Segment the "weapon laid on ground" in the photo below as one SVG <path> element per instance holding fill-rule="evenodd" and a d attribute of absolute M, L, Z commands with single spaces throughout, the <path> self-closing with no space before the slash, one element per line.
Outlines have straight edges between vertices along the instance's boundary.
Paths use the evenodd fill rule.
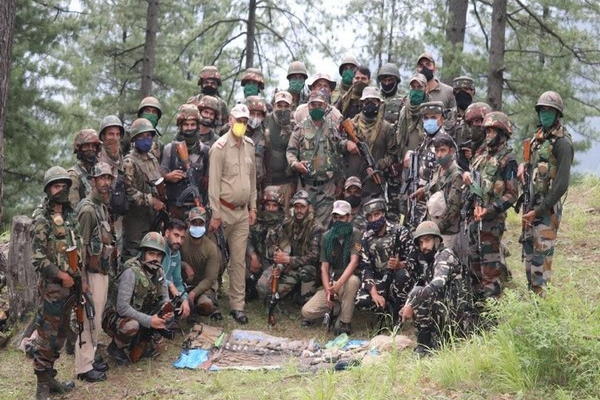
<path fill-rule="evenodd" d="M 334 301 L 335 303 L 336 298 L 335 294 L 331 293 L 327 300 L 331 303 L 331 307 L 328 310 L 323 319 L 323 326 L 327 326 L 327 330 L 329 333 L 335 324 L 336 315 L 335 314 L 335 306 Z M 329 283 L 330 287 L 334 284 L 334 276 L 336 274 L 332 271 L 330 275 L 330 279 Z"/>
<path fill-rule="evenodd" d="M 416 215 L 417 209 L 417 205 L 418 201 L 416 198 L 411 200 L 410 195 L 414 193 L 418 190 L 419 178 L 419 157 L 417 151 L 412 151 L 410 154 L 410 166 L 408 172 L 408 176 L 402 187 L 401 192 L 402 194 L 409 195 L 408 200 L 410 204 L 410 221 L 408 221 L 410 226 L 417 227 L 414 220 Z"/>
<path fill-rule="evenodd" d="M 281 264 L 277 264 L 273 263 L 272 269 L 272 273 L 270 279 L 270 286 L 271 292 L 268 299 L 268 323 L 272 326 L 276 325 L 275 314 L 275 310 L 278 303 L 280 299 L 280 295 L 278 290 L 279 282 L 279 277 L 275 277 L 274 271 L 278 268 L 281 272 Z M 275 251 L 279 251 L 279 247 Z"/>
<path fill-rule="evenodd" d="M 90 300 L 88 295 L 83 292 L 82 279 L 79 268 L 79 259 L 76 245 L 66 249 L 67 262 L 74 274 L 73 278 L 75 283 L 74 288 L 74 292 L 66 302 L 67 307 L 73 307 L 78 328 L 79 346 L 82 347 L 85 343 L 82 339 L 82 335 L 84 328 L 84 312 L 90 324 L 90 329 L 94 330 L 94 324 L 93 320 L 95 315 L 95 311 L 93 303 Z"/>
<path fill-rule="evenodd" d="M 360 156 L 369 168 L 373 171 L 370 177 L 375 183 L 381 187 L 382 192 L 385 197 L 386 191 L 385 184 L 382 172 L 377 169 L 376 162 L 372 156 L 367 143 L 359 139 L 354 131 L 354 126 L 351 119 L 347 119 L 342 122 L 342 127 L 347 134 L 351 141 L 357 145 Z"/>

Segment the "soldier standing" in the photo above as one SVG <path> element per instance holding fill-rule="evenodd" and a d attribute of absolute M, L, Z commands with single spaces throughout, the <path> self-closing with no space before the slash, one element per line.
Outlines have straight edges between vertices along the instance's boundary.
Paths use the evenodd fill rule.
<path fill-rule="evenodd" d="M 421 74 L 417 73 L 411 79 L 409 83 L 410 87 L 410 91 L 408 97 L 408 101 L 401 110 L 397 126 L 397 138 L 398 154 L 399 160 L 404 160 L 407 151 L 416 149 L 425 135 L 422 126 L 422 115 L 420 111 L 421 104 L 427 101 L 426 87 L 427 83 L 426 78 Z"/>
<path fill-rule="evenodd" d="M 264 188 L 270 183 L 271 177 L 271 148 L 269 138 L 265 133 L 263 124 L 267 111 L 266 103 L 263 97 L 257 96 L 249 96 L 246 100 L 246 104 L 250 112 L 250 117 L 247 129 L 246 136 L 254 141 L 255 153 L 257 186 L 257 196 L 260 197 Z"/>
<path fill-rule="evenodd" d="M 465 120 L 465 114 L 468 107 L 472 102 L 476 92 L 473 79 L 466 76 L 460 76 L 453 79 L 453 92 L 456 102 L 456 106 L 451 109 L 445 119 L 445 131 L 452 137 L 459 148 L 463 147 L 463 144 L 469 140 L 469 132 Z M 459 158 L 459 164 L 463 169 L 466 165 L 463 159 Z"/>
<path fill-rule="evenodd" d="M 401 79 L 399 69 L 395 63 L 384 63 L 381 67 L 377 75 L 377 80 L 380 86 L 384 104 L 383 109 L 385 120 L 394 126 L 397 124 L 400 114 L 400 112 L 405 103 L 406 99 L 398 90 Z"/>
<path fill-rule="evenodd" d="M 231 256 L 229 268 L 229 296 L 232 316 L 239 324 L 246 324 L 249 320 L 244 310 L 245 302 L 245 253 L 249 231 L 249 226 L 255 224 L 257 200 L 255 152 L 253 141 L 245 135 L 250 114 L 247 106 L 239 103 L 231 111 L 229 122 L 231 129 L 210 148 L 209 191 L 209 201 L 213 210 L 209 231 L 213 232 L 223 225 L 225 239 Z"/>
<path fill-rule="evenodd" d="M 222 84 L 221 75 L 216 66 L 204 66 L 199 74 L 198 85 L 200 88 L 201 92 L 195 96 L 192 97 L 186 102 L 198 105 L 200 107 L 203 97 L 210 96 L 217 102 L 216 109 L 215 107 L 214 125 L 211 126 L 216 129 L 217 133 L 228 121 L 228 108 L 227 104 L 220 96 L 218 91 Z M 201 115 L 203 111 L 200 109 Z"/>
<path fill-rule="evenodd" d="M 98 158 L 98 162 L 103 162 L 109 165 L 112 169 L 113 181 L 113 189 L 116 187 L 116 178 L 123 175 L 123 156 L 120 150 L 119 144 L 124 134 L 124 130 L 123 125 L 119 118 L 115 115 L 110 115 L 103 118 L 100 125 L 99 134 L 99 138 L 102 143 L 102 148 Z"/>
<path fill-rule="evenodd" d="M 199 126 L 199 137 L 201 142 L 210 148 L 217 141 L 219 137 L 216 130 L 223 126 L 217 126 L 217 121 L 219 121 L 221 112 L 220 107 L 220 103 L 218 99 L 212 96 L 204 95 L 197 103 L 193 101 L 191 104 L 196 104 L 200 113 Z"/>
<path fill-rule="evenodd" d="M 346 55 L 342 60 L 339 66 L 339 74 L 342 78 L 340 83 L 337 87 L 337 89 L 332 89 L 333 93 L 331 93 L 331 104 L 336 104 L 349 90 L 351 88 L 356 71 L 358 69 L 359 63 L 355 57 L 351 55 Z M 334 87 L 336 86 L 334 81 Z"/>
<path fill-rule="evenodd" d="M 32 266 L 39 275 L 40 306 L 37 311 L 36 324 L 38 336 L 35 341 L 33 357 L 33 365 L 37 379 L 36 400 L 48 400 L 50 393 L 63 393 L 74 388 L 74 382 L 59 383 L 55 379 L 56 372 L 54 365 L 65 342 L 66 336 L 70 329 L 69 324 L 72 305 L 70 301 L 74 292 L 74 277 L 79 276 L 69 267 L 66 250 L 73 247 L 80 248 L 80 241 L 76 227 L 76 220 L 69 202 L 69 189 L 72 183 L 70 175 L 61 167 L 55 166 L 47 170 L 44 176 L 44 190 L 46 197 L 38 208 L 34 211 L 31 231 L 32 239 Z"/>
<path fill-rule="evenodd" d="M 309 94 L 305 87 L 305 83 L 308 78 L 308 73 L 306 67 L 302 61 L 294 61 L 289 65 L 286 77 L 289 83 L 289 86 L 287 90 L 292 96 L 293 100 L 293 109 L 295 110 L 299 105 L 306 104 L 308 100 Z"/>
<path fill-rule="evenodd" d="M 84 321 L 83 330 L 75 347 L 75 366 L 78 379 L 90 382 L 102 381 L 106 379 L 107 364 L 100 359 L 96 361 L 96 346 L 101 325 L 103 311 L 107 300 L 109 283 L 108 274 L 116 269 L 116 240 L 108 206 L 110 199 L 110 191 L 114 177 L 112 167 L 104 162 L 99 162 L 93 167 L 90 175 L 92 183 L 92 190 L 80 203 L 77 210 L 80 232 L 84 248 L 82 255 L 82 279 L 88 283 L 95 311 L 93 321 L 88 320 L 87 314 L 84 314 Z"/>
<path fill-rule="evenodd" d="M 443 110 L 450 109 L 456 106 L 455 98 L 453 92 L 453 88 L 445 84 L 434 77 L 435 71 L 437 70 L 435 60 L 430 53 L 423 53 L 418 57 L 416 71 L 421 74 L 424 75 L 427 80 L 427 86 L 426 91 L 429 97 L 429 101 L 441 101 L 443 104 Z"/>
<path fill-rule="evenodd" d="M 85 198 L 91 190 L 91 184 L 89 174 L 92 168 L 96 163 L 101 149 L 101 142 L 95 130 L 91 129 L 83 129 L 77 133 L 74 139 L 74 152 L 77 157 L 77 163 L 67 171 L 71 177 L 72 183 L 70 190 L 69 197 L 72 209 L 75 209 L 81 199 Z"/>
<path fill-rule="evenodd" d="M 336 86 L 336 82 L 332 80 L 329 74 L 319 72 L 312 77 L 312 83 L 307 84 L 312 94 L 318 92 L 322 93 L 328 105 L 326 110 L 325 117 L 326 118 L 331 120 L 336 127 L 342 120 L 342 114 L 337 108 L 333 107 L 331 100 L 333 95 L 332 94 Z M 295 109 L 294 116 L 294 120 L 296 124 L 302 123 L 309 115 L 309 109 L 308 104 L 302 104 Z"/>
<path fill-rule="evenodd" d="M 264 76 L 261 70 L 257 68 L 248 68 L 245 72 L 241 80 L 241 85 L 243 89 L 245 99 L 246 97 L 253 96 L 258 96 L 264 89 Z"/>
<path fill-rule="evenodd" d="M 570 174 L 574 153 L 571 136 L 562 124 L 561 119 L 563 115 L 564 107 L 562 99 L 558 93 L 549 90 L 540 96 L 535 107 L 541 125 L 535 136 L 529 139 L 531 153 L 525 157 L 530 160 L 529 165 L 522 164 L 519 168 L 519 177 L 524 183 L 526 168 L 530 167 L 530 187 L 523 187 L 524 192 L 530 190 L 531 203 L 523 208 L 523 222 L 525 227 L 522 240 L 528 284 L 529 288 L 537 294 L 543 297 L 546 292 L 548 283 L 551 278 L 552 262 L 556 237 L 562 215 L 563 197 L 568 189 Z"/>
<path fill-rule="evenodd" d="M 335 107 L 340 111 L 344 119 L 354 118 L 361 110 L 360 100 L 363 94 L 363 90 L 369 85 L 371 77 L 371 72 L 368 66 L 362 65 L 356 69 L 354 77 L 352 81 L 352 85 L 348 91 L 335 103 Z"/>

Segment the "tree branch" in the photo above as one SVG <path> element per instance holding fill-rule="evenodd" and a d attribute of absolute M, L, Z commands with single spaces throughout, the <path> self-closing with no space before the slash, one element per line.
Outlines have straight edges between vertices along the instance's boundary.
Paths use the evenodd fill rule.
<path fill-rule="evenodd" d="M 211 65 L 216 65 L 216 62 L 222 54 L 226 46 L 233 41 L 242 36 L 246 34 L 246 32 L 244 31 L 227 40 L 220 46 L 219 50 L 216 55 L 212 61 Z"/>
<path fill-rule="evenodd" d="M 220 20 L 213 23 L 208 26 L 201 31 L 186 43 L 176 58 L 173 63 L 177 63 L 180 59 L 183 54 L 192 43 L 200 37 L 202 36 L 210 30 L 216 27 L 221 24 L 224 24 L 240 22 L 248 22 L 244 19 L 236 18 L 234 19 Z"/>
<path fill-rule="evenodd" d="M 485 45 L 486 51 L 490 52 L 489 51 L 489 39 L 488 35 L 486 31 L 482 20 L 477 9 L 477 0 L 472 0 L 473 7 L 475 16 L 477 20 L 480 27 L 482 33 L 485 39 Z M 485 2 L 482 3 L 486 4 Z"/>

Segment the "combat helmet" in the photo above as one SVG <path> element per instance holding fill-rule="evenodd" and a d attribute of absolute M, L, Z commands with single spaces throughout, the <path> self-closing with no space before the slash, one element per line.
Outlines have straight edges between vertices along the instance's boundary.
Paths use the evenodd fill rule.
<path fill-rule="evenodd" d="M 192 104 L 184 104 L 179 107 L 178 114 L 176 120 L 176 125 L 180 126 L 182 122 L 186 120 L 195 120 L 198 124 L 200 120 L 200 113 L 198 107 Z"/>
<path fill-rule="evenodd" d="M 160 233 L 156 232 L 148 232 L 142 239 L 140 245 L 140 249 L 144 248 L 157 250 L 162 252 L 166 256 L 166 244 L 165 239 Z"/>
<path fill-rule="evenodd" d="M 77 154 L 83 144 L 92 144 L 96 145 L 96 152 L 100 151 L 101 142 L 99 137 L 94 129 L 83 129 L 78 132 L 74 137 L 73 152 Z"/>
<path fill-rule="evenodd" d="M 308 78 L 308 72 L 303 62 L 299 61 L 294 61 L 288 66 L 287 77 L 285 78 L 289 79 L 291 75 L 298 74 L 303 75 L 305 80 L 306 79 Z"/>
<path fill-rule="evenodd" d="M 484 120 L 486 115 L 491 112 L 492 112 L 492 108 L 488 104 L 484 102 L 476 102 L 469 105 L 465 111 L 465 122 L 469 123 L 469 122 L 474 120 L 480 118 Z"/>
<path fill-rule="evenodd" d="M 220 112 L 220 106 L 219 102 L 215 97 L 207 95 L 204 95 L 200 100 L 197 105 L 198 110 L 201 111 L 206 108 L 213 110 L 216 114 L 216 116 L 218 116 Z"/>
<path fill-rule="evenodd" d="M 381 66 L 381 67 L 378 72 L 377 77 L 377 81 L 381 81 L 382 77 L 385 76 L 391 76 L 396 78 L 398 82 L 398 84 L 401 80 L 399 69 L 397 65 L 393 63 L 386 63 Z"/>
<path fill-rule="evenodd" d="M 263 194 L 262 204 L 263 202 L 263 204 L 268 201 L 272 201 L 277 203 L 280 207 L 283 207 L 283 197 L 279 189 L 279 187 L 270 185 L 270 186 L 265 187 Z"/>
<path fill-rule="evenodd" d="M 441 239 L 443 239 L 440 231 L 438 226 L 435 222 L 431 221 L 424 221 L 419 224 L 416 229 L 413 235 L 414 240 L 417 245 L 419 238 L 427 235 L 431 235 L 439 237 Z"/>
<path fill-rule="evenodd" d="M 259 96 L 251 96 L 247 97 L 245 102 L 247 107 L 248 107 L 249 111 L 257 111 L 261 112 L 265 115 L 267 113 L 267 109 L 265 100 L 263 97 Z"/>
<path fill-rule="evenodd" d="M 153 107 L 157 109 L 158 111 L 158 118 L 160 119 L 162 115 L 162 108 L 160 102 L 155 97 L 149 96 L 150 97 L 145 97 L 140 103 L 138 107 L 138 117 L 140 117 L 142 113 L 142 109 L 146 107 Z"/>
<path fill-rule="evenodd" d="M 97 162 L 92 168 L 91 170 L 90 177 L 95 178 L 99 177 L 103 175 L 109 175 L 113 177 L 114 179 L 113 171 L 110 165 L 104 162 Z"/>
<path fill-rule="evenodd" d="M 512 126 L 507 115 L 504 112 L 494 111 L 487 114 L 484 119 L 483 126 L 482 124 L 483 129 L 488 128 L 494 128 L 502 130 L 506 135 L 506 136 L 510 138 L 512 134 Z"/>
<path fill-rule="evenodd" d="M 367 203 L 366 202 L 363 206 L 362 211 L 363 211 L 365 215 L 367 215 L 375 211 L 381 211 L 385 213 L 387 210 L 386 203 L 384 199 L 380 198 L 370 199 Z"/>
<path fill-rule="evenodd" d="M 222 86 L 221 75 L 216 66 L 204 66 L 200 72 L 199 78 L 198 81 L 198 86 L 202 86 L 202 81 L 205 79 L 214 79 L 217 81 L 217 85 Z"/>
<path fill-rule="evenodd" d="M 341 77 L 342 73 L 343 66 L 348 64 L 357 67 L 359 66 L 359 63 L 355 56 L 350 55 L 346 55 L 341 61 L 339 65 L 339 69 L 338 70 Z"/>
<path fill-rule="evenodd" d="M 535 106 L 536 112 L 539 112 L 540 107 L 545 106 L 553 108 L 559 112 L 559 117 L 563 117 L 564 105 L 563 101 L 561 97 L 557 92 L 552 91 L 548 91 L 541 94 Z"/>
<path fill-rule="evenodd" d="M 124 135 L 124 128 L 122 123 L 118 116 L 114 115 L 108 115 L 103 118 L 100 125 L 99 132 L 99 137 L 101 141 L 105 129 L 109 127 L 114 126 L 118 127 L 120 130 L 120 136 L 123 137 Z"/>
<path fill-rule="evenodd" d="M 134 120 L 131 126 L 131 141 L 134 141 L 136 136 L 142 133 L 147 132 L 152 132 L 153 136 L 156 135 L 156 131 L 151 122 L 144 118 L 139 118 Z"/>
<path fill-rule="evenodd" d="M 53 166 L 46 171 L 44 175 L 44 191 L 46 192 L 51 184 L 58 182 L 65 182 L 70 189 L 72 182 L 71 178 L 68 173 L 65 169 L 59 166 Z"/>
<path fill-rule="evenodd" d="M 260 89 L 264 89 L 264 76 L 261 70 L 257 68 L 248 68 L 245 72 L 242 78 L 241 83 L 241 87 L 245 86 L 247 82 L 252 81 L 257 82 Z"/>

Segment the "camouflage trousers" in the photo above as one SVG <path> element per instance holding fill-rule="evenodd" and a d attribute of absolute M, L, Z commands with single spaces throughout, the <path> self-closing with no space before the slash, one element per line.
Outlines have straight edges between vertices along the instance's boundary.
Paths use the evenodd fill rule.
<path fill-rule="evenodd" d="M 124 317 L 119 317 L 115 311 L 111 310 L 106 312 L 103 318 L 103 328 L 108 336 L 110 336 L 114 341 L 118 348 L 124 348 L 129 347 L 133 340 L 140 331 L 140 325 L 138 321 L 132 318 Z"/>
<path fill-rule="evenodd" d="M 336 187 L 335 179 L 331 179 L 321 184 L 315 185 L 308 184 L 308 180 L 304 188 L 309 193 L 310 199 L 314 209 L 315 216 L 319 223 L 324 227 L 328 227 L 331 217 L 331 212 L 333 208 L 333 203 L 335 199 Z"/>
<path fill-rule="evenodd" d="M 401 195 L 400 191 L 401 187 L 400 182 L 400 177 L 389 177 L 387 189 L 388 200 L 387 219 L 393 222 L 398 223 L 400 222 L 402 212 L 400 204 L 401 200 Z"/>
<path fill-rule="evenodd" d="M 300 297 L 307 300 L 315 293 L 316 287 L 316 274 L 317 270 L 315 266 L 311 265 L 304 265 L 297 269 L 283 273 L 280 276 L 278 284 L 278 291 L 281 298 L 285 297 L 287 295 L 298 285 L 300 286 Z M 262 297 L 271 294 L 271 282 L 272 268 L 267 268 L 260 277 L 257 283 L 257 290 Z"/>
<path fill-rule="evenodd" d="M 491 221 L 483 221 L 481 225 L 481 232 L 478 231 L 478 222 L 471 223 L 469 227 L 469 239 L 470 247 L 469 264 L 475 279 L 473 281 L 473 291 L 478 298 L 500 297 L 502 290 L 501 279 L 503 257 L 501 253 L 501 243 L 505 227 L 505 216 Z"/>
<path fill-rule="evenodd" d="M 52 369 L 64 345 L 67 335 L 70 331 L 71 304 L 67 304 L 71 293 L 70 289 L 64 288 L 59 283 L 50 283 L 45 285 L 41 293 L 41 304 L 38 309 L 35 321 L 38 334 L 34 345 L 33 364 L 35 371 L 43 371 Z"/>
<path fill-rule="evenodd" d="M 537 294 L 544 295 L 547 285 L 551 278 L 552 270 L 552 264 L 556 239 L 560 221 L 560 214 L 552 213 L 535 218 L 532 225 L 525 230 L 522 240 L 523 250 L 528 287 Z"/>
<path fill-rule="evenodd" d="M 395 270 L 388 270 L 388 272 L 381 272 L 379 277 L 374 281 L 378 294 L 385 298 L 386 302 L 385 310 L 383 310 L 374 303 L 370 292 L 367 288 L 367 284 L 363 276 L 361 286 L 356 296 L 355 304 L 357 309 L 375 312 L 383 312 L 391 314 L 395 323 L 400 309 L 405 303 L 409 292 L 414 284 L 414 280 L 405 269 L 399 269 Z"/>

